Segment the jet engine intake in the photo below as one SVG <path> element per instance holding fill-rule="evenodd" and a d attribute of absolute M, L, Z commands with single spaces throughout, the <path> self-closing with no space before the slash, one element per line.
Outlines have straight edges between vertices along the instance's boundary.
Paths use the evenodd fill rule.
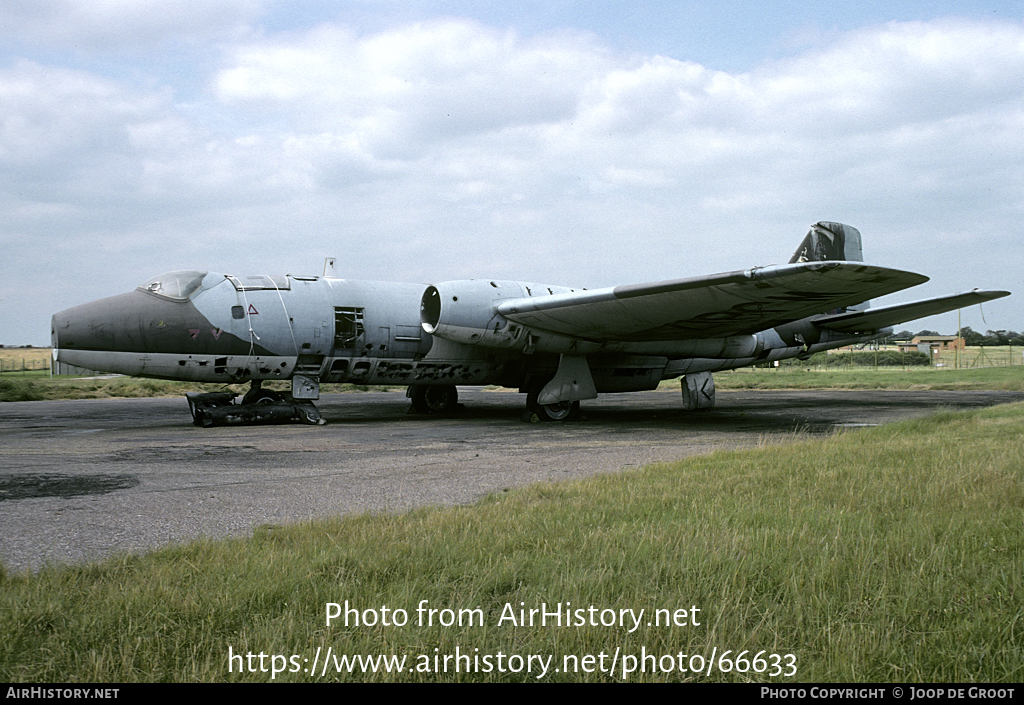
<path fill-rule="evenodd" d="M 424 331 L 440 338 L 458 343 L 500 348 L 514 348 L 524 335 L 525 328 L 510 321 L 496 311 L 497 302 L 510 298 L 518 298 L 523 295 L 519 283 L 478 280 L 468 280 L 441 283 L 427 287 L 421 300 L 421 324 Z"/>

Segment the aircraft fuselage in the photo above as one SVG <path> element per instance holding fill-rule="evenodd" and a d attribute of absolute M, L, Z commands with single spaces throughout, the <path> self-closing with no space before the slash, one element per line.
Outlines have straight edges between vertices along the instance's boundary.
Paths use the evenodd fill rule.
<path fill-rule="evenodd" d="M 311 276 L 235 276 L 195 270 L 176 271 L 155 277 L 131 292 L 74 307 L 53 315 L 52 336 L 57 361 L 86 369 L 165 379 L 252 384 L 243 404 L 299 402 L 307 416 L 323 382 L 408 386 L 414 408 L 428 412 L 454 409 L 457 385 L 499 385 L 527 392 L 527 408 L 552 421 L 573 416 L 581 401 L 601 393 L 652 390 L 663 380 L 684 376 L 683 395 L 686 408 L 710 408 L 714 402 L 713 372 L 797 357 L 878 338 L 898 322 L 1008 295 L 978 291 L 870 310 L 864 301 L 926 282 L 925 276 L 862 263 L 860 233 L 850 226 L 823 221 L 814 225 L 789 263 L 682 279 L 589 290 L 513 281 L 471 280 L 441 282 L 433 285 L 367 281 Z M 192 404 L 197 423 L 206 404 L 223 417 L 243 419 L 221 395 Z M 291 400 L 260 390 L 264 379 L 292 381 Z"/>
<path fill-rule="evenodd" d="M 554 371 L 560 354 L 575 346 L 588 352 L 598 392 L 629 391 L 655 388 L 660 380 L 691 372 L 725 369 L 794 356 L 805 350 L 801 344 L 788 344 L 773 329 L 754 335 L 692 341 L 630 342 L 591 344 L 542 337 L 540 348 L 529 352 L 448 341 L 427 333 L 421 324 L 421 301 L 426 285 L 310 277 L 233 276 L 196 271 L 197 287 L 184 296 L 143 288 L 68 309 L 53 316 L 52 341 L 61 362 L 88 369 L 143 377 L 224 383 L 291 378 L 295 374 L 306 374 L 322 381 L 368 384 L 446 384 L 522 386 L 528 375 Z"/>

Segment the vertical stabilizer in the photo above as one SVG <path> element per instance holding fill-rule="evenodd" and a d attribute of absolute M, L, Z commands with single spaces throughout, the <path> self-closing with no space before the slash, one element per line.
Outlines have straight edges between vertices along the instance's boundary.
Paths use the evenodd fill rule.
<path fill-rule="evenodd" d="M 812 261 L 863 261 L 861 234 L 855 227 L 838 223 L 822 221 L 812 226 L 789 262 L 791 264 Z"/>
<path fill-rule="evenodd" d="M 861 234 L 856 228 L 844 224 L 826 221 L 822 221 L 813 225 L 790 260 L 790 264 L 813 261 L 863 261 Z M 865 302 L 829 312 L 835 314 L 847 311 L 866 311 L 869 307 L 871 302 Z"/>

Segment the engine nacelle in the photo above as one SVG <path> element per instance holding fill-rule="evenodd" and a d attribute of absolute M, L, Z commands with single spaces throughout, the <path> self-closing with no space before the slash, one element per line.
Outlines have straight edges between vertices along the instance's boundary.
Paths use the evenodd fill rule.
<path fill-rule="evenodd" d="M 496 312 L 496 304 L 502 300 L 524 296 L 518 282 L 467 280 L 441 283 L 427 288 L 421 300 L 421 325 L 426 332 L 446 340 L 466 344 L 482 344 L 488 347 L 510 348 L 515 346 L 522 337 L 524 328 L 520 325 L 512 323 Z"/>
<path fill-rule="evenodd" d="M 591 341 L 527 326 L 507 318 L 497 310 L 504 301 L 569 293 L 574 289 L 511 281 L 465 280 L 439 283 L 427 288 L 421 299 L 421 326 L 427 333 L 456 343 L 521 351 L 527 353 L 537 352 L 557 354 L 587 355 L 606 353 L 625 353 L 645 355 L 710 358 L 714 359 L 758 357 L 766 346 L 762 334 L 705 339 L 670 341 Z"/>
<path fill-rule="evenodd" d="M 576 291 L 570 288 L 512 281 L 464 280 L 439 283 L 427 288 L 421 300 L 421 325 L 426 332 L 446 340 L 466 344 L 508 349 L 533 349 L 541 337 L 545 342 L 538 348 L 557 353 L 573 344 L 570 338 L 532 330 L 518 323 L 509 320 L 497 312 L 497 307 L 502 301 L 537 296 L 546 296 Z"/>

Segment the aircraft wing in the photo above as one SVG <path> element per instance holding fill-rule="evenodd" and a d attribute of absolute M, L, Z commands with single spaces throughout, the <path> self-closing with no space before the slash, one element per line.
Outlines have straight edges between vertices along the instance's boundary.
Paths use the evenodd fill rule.
<path fill-rule="evenodd" d="M 496 310 L 508 319 L 531 327 L 598 342 L 676 340 L 750 334 L 837 308 L 845 307 L 923 283 L 929 278 L 919 274 L 869 265 L 858 262 L 824 261 L 772 266 L 692 278 L 561 294 L 513 299 L 502 302 Z"/>
<path fill-rule="evenodd" d="M 854 333 L 873 331 L 909 321 L 1008 296 L 1011 292 L 974 290 L 953 295 L 853 312 L 825 316 L 814 321 L 817 325 L 841 332 Z"/>

